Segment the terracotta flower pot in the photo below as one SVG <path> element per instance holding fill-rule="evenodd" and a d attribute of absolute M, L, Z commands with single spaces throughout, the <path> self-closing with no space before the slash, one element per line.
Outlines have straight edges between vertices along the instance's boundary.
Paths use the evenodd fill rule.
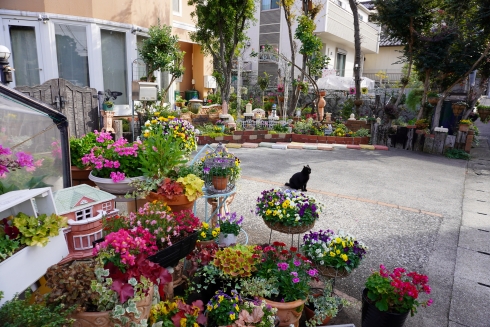
<path fill-rule="evenodd" d="M 113 327 L 115 323 L 111 321 L 110 311 L 105 311 L 103 312 L 81 312 L 71 315 L 71 318 L 76 319 L 72 326 L 75 327 Z M 135 304 L 140 312 L 140 318 L 135 318 L 133 314 L 130 314 L 129 317 L 133 322 L 138 322 L 142 319 L 148 319 L 150 312 L 152 302 L 153 292 L 153 287 L 151 287 L 146 297 L 140 301 Z"/>
<path fill-rule="evenodd" d="M 94 182 L 89 179 L 89 175 L 91 171 L 92 170 L 88 167 L 85 169 L 80 169 L 75 166 L 71 166 L 72 182 L 72 186 L 76 186 L 82 184 L 86 184 L 92 186 L 97 186 Z"/>
<path fill-rule="evenodd" d="M 306 319 L 307 320 L 309 320 L 313 318 L 315 314 L 315 313 L 314 309 L 310 308 L 307 306 L 304 307 L 304 308 Z M 327 317 L 322 321 L 321 325 L 323 326 L 326 325 L 330 322 L 331 318 L 332 317 Z"/>
<path fill-rule="evenodd" d="M 468 132 L 469 128 L 469 125 L 464 124 L 460 124 L 459 127 L 459 131 L 464 132 Z"/>
<path fill-rule="evenodd" d="M 212 181 L 213 187 L 217 190 L 225 190 L 227 186 L 229 181 L 229 177 L 227 176 L 214 176 L 212 177 Z"/>
<path fill-rule="evenodd" d="M 196 243 L 196 247 L 198 248 L 202 248 L 208 246 L 212 244 L 216 244 L 216 241 L 214 240 L 208 240 L 206 241 L 199 241 Z"/>
<path fill-rule="evenodd" d="M 172 212 L 179 212 L 185 210 L 192 210 L 195 201 L 189 201 L 185 195 L 185 194 L 175 196 L 171 199 L 170 199 L 163 195 L 159 194 L 155 192 L 150 192 L 146 198 L 149 201 L 161 201 L 165 203 L 171 208 Z"/>
<path fill-rule="evenodd" d="M 298 300 L 290 302 L 277 302 L 266 299 L 261 298 L 268 304 L 272 307 L 279 309 L 276 314 L 279 319 L 279 323 L 278 327 L 289 327 L 292 323 L 295 327 L 299 327 L 299 322 L 304 306 L 305 300 Z"/>

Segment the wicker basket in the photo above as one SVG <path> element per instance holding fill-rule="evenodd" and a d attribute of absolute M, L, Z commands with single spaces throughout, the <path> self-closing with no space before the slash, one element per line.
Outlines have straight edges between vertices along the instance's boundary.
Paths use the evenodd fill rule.
<path fill-rule="evenodd" d="M 348 276 L 350 274 L 347 270 L 343 269 L 337 269 L 333 267 L 329 266 L 324 266 L 316 264 L 314 264 L 314 266 L 318 271 L 321 276 L 329 278 L 340 278 Z"/>
<path fill-rule="evenodd" d="M 314 221 L 311 225 L 297 226 L 286 226 L 282 224 L 276 223 L 272 223 L 264 220 L 265 224 L 270 228 L 273 230 L 283 233 L 290 234 L 299 234 L 304 233 L 310 230 L 314 227 L 315 223 Z"/>

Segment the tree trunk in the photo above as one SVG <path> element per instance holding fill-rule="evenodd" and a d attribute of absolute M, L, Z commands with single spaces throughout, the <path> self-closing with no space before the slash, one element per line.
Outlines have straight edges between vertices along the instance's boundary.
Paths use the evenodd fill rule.
<path fill-rule="evenodd" d="M 408 85 L 411 73 L 412 65 L 413 61 L 412 57 L 413 41 L 413 17 L 410 17 L 410 23 L 409 28 L 410 32 L 409 49 L 409 59 L 408 64 L 407 75 L 403 77 L 407 78 L 406 79 L 406 83 L 402 83 L 398 96 L 398 97 L 395 103 L 395 108 L 397 108 L 400 103 L 406 87 Z"/>
<path fill-rule="evenodd" d="M 361 95 L 361 86 L 360 88 L 361 82 L 360 76 L 361 66 L 361 46 L 360 31 L 358 11 L 357 6 L 357 2 L 354 0 L 349 0 L 350 7 L 353 14 L 354 22 L 354 39 L 355 51 L 354 72 L 354 76 L 356 92 L 356 99 L 359 100 Z M 356 105 L 356 113 L 359 118 L 360 115 L 360 107 Z"/>
<path fill-rule="evenodd" d="M 422 103 L 417 116 L 417 120 L 421 119 L 422 118 L 424 109 L 427 102 L 427 97 L 430 79 L 430 70 L 426 70 L 425 75 L 426 73 L 424 84 L 424 92 L 422 98 Z"/>

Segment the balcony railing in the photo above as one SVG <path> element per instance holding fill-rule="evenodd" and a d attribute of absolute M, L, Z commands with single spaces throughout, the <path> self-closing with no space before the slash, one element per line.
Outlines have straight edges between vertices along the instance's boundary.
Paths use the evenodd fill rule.
<path fill-rule="evenodd" d="M 324 33 L 328 33 L 340 38 L 354 45 L 354 29 L 353 16 L 351 12 L 339 6 L 336 1 L 332 1 L 324 8 L 328 8 L 328 12 L 326 12 L 325 18 L 320 18 L 316 32 Z M 360 21 L 361 46 L 364 51 L 373 53 L 377 52 L 378 46 L 378 41 L 379 27 L 371 23 L 364 21 Z"/>

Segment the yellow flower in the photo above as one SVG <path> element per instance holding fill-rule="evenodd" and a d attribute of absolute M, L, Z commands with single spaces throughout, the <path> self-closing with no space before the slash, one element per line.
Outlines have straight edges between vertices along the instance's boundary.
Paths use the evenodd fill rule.
<path fill-rule="evenodd" d="M 169 115 L 168 118 L 169 119 L 173 119 L 176 117 L 174 116 Z"/>
<path fill-rule="evenodd" d="M 147 127 L 151 125 L 151 124 L 148 120 L 146 123 L 145 121 L 145 126 L 147 126 Z"/>
<path fill-rule="evenodd" d="M 335 240 L 336 243 L 338 244 L 342 242 L 342 241 L 338 236 Z"/>
<path fill-rule="evenodd" d="M 230 315 L 230 319 L 234 321 L 235 319 L 235 313 L 231 314 Z"/>
<path fill-rule="evenodd" d="M 331 252 L 329 253 L 331 257 L 335 257 L 337 255 L 333 252 Z"/>
<path fill-rule="evenodd" d="M 187 319 L 185 318 L 181 318 L 180 322 L 180 326 L 182 327 L 186 327 L 187 323 Z"/>
<path fill-rule="evenodd" d="M 152 121 L 151 119 L 151 124 L 156 124 L 157 122 L 157 120 L 153 119 Z"/>
<path fill-rule="evenodd" d="M 209 228 L 209 224 L 205 222 L 202 222 L 202 227 L 206 229 Z"/>
<path fill-rule="evenodd" d="M 341 252 L 341 251 L 337 249 L 336 252 L 336 254 L 340 254 Z"/>
<path fill-rule="evenodd" d="M 163 121 L 165 118 L 162 116 L 161 115 L 158 119 L 159 121 Z"/>
<path fill-rule="evenodd" d="M 346 245 L 346 244 L 343 240 L 342 243 L 342 247 L 344 247 L 345 249 Z"/>
<path fill-rule="evenodd" d="M 212 236 L 215 237 L 217 236 L 217 233 L 214 229 L 212 232 Z"/>
<path fill-rule="evenodd" d="M 145 138 L 148 138 L 150 134 L 149 133 L 145 133 L 143 134 Z"/>
<path fill-rule="evenodd" d="M 155 116 L 159 116 L 160 114 L 160 112 L 155 112 L 154 114 Z"/>
<path fill-rule="evenodd" d="M 223 295 L 219 295 L 218 298 L 218 302 L 221 303 L 223 301 L 224 297 Z"/>
<path fill-rule="evenodd" d="M 348 256 L 345 254 L 340 255 L 340 257 L 345 261 L 349 260 L 348 259 Z"/>
<path fill-rule="evenodd" d="M 200 235 L 201 235 L 201 237 L 205 238 L 206 236 L 206 234 L 203 230 Z"/>

